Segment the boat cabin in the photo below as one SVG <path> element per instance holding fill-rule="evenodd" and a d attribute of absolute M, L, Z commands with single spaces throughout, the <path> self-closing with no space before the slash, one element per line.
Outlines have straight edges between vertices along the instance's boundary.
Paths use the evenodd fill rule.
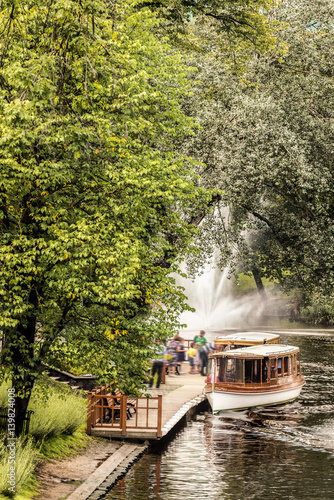
<path fill-rule="evenodd" d="M 286 383 L 290 383 L 293 379 L 301 376 L 300 361 L 300 353 L 298 347 L 279 344 L 246 347 L 228 351 L 222 351 L 211 354 L 209 364 L 209 375 L 208 382 L 211 386 L 211 380 L 214 380 L 214 388 L 218 390 L 220 385 L 229 386 L 262 386 L 282 385 Z"/>
<path fill-rule="evenodd" d="M 264 344 L 275 344 L 279 342 L 279 335 L 270 333 L 262 332 L 239 332 L 241 333 L 236 333 L 219 336 L 215 339 L 215 343 L 219 351 L 229 350 L 232 349 Z"/>

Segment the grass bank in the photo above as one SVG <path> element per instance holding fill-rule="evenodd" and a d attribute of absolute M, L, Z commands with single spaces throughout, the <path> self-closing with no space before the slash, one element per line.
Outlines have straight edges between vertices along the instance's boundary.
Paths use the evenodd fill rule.
<path fill-rule="evenodd" d="M 32 394 L 29 409 L 33 411 L 30 422 L 29 435 L 18 439 L 15 443 L 15 447 L 9 447 L 4 432 L 0 436 L 0 500 L 11 498 L 18 500 L 27 500 L 33 498 L 38 489 L 38 484 L 35 478 L 35 470 L 38 463 L 43 460 L 48 460 L 66 457 L 76 453 L 79 448 L 84 448 L 90 438 L 85 433 L 87 405 L 86 399 L 79 395 L 74 394 L 70 388 L 54 382 L 46 377 L 42 377 L 37 383 Z M 8 383 L 3 383 L 0 387 L 0 407 L 6 408 L 8 397 Z"/>

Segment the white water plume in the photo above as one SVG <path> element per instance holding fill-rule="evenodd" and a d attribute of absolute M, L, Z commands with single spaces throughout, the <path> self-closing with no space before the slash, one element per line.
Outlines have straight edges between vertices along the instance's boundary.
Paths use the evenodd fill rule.
<path fill-rule="evenodd" d="M 183 278 L 179 276 L 176 279 L 177 284 L 183 287 L 185 295 L 188 297 L 188 304 L 197 311 L 191 312 L 187 311 L 181 315 L 181 323 L 187 325 L 186 330 L 197 331 L 203 329 L 208 332 L 213 331 L 219 331 L 223 329 L 248 328 L 259 323 L 263 308 L 262 302 L 257 293 L 243 297 L 233 297 L 231 291 L 231 280 L 228 279 L 228 269 L 221 271 L 212 264 L 207 264 L 199 275 L 193 280 L 189 278 Z"/>

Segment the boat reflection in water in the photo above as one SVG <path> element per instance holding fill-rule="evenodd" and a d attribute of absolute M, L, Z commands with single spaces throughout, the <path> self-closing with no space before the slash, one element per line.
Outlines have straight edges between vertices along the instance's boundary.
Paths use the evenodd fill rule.
<path fill-rule="evenodd" d="M 214 414 L 228 410 L 240 410 L 260 406 L 268 406 L 279 405 L 293 401 L 298 397 L 305 382 L 301 373 L 299 348 L 294 346 L 278 344 L 264 344 L 218 352 L 210 355 L 209 367 L 205 390 L 208 399 Z"/>

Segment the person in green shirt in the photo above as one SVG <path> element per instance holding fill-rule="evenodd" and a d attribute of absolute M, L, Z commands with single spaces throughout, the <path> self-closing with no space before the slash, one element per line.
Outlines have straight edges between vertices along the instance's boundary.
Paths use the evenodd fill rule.
<path fill-rule="evenodd" d="M 200 372 L 203 377 L 205 368 L 207 365 L 207 354 L 203 350 L 204 345 L 208 343 L 207 339 L 205 337 L 205 331 L 201 329 L 199 336 L 196 335 L 193 340 L 199 345 L 199 349 L 198 350 L 199 356 L 201 363 Z"/>
<path fill-rule="evenodd" d="M 200 349 L 208 342 L 204 335 L 205 335 L 205 331 L 203 330 L 201 330 L 199 336 L 197 334 L 194 338 L 193 341 L 199 344 L 199 349 Z"/>

